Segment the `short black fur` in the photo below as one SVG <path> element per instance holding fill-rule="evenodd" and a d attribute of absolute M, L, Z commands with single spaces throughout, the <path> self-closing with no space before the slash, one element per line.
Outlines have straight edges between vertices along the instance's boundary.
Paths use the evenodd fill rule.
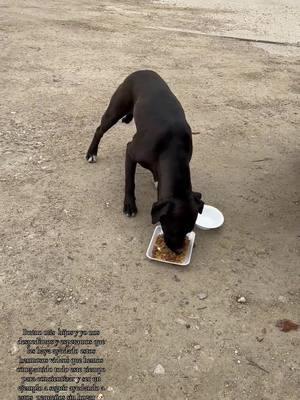
<path fill-rule="evenodd" d="M 135 172 L 137 163 L 152 172 L 154 180 L 158 182 L 158 200 L 153 205 L 151 213 L 153 223 L 161 222 L 166 243 L 170 249 L 178 253 L 182 251 L 185 235 L 193 229 L 198 213 L 202 212 L 204 204 L 199 193 L 192 191 L 189 163 L 192 156 L 192 131 L 186 120 L 184 111 L 180 103 L 163 79 L 155 71 L 141 70 L 133 73 L 126 78 L 113 95 L 107 109 L 102 117 L 100 126 L 96 130 L 95 134 L 87 153 L 86 157 L 89 162 L 95 162 L 100 141 L 105 132 L 121 119 L 125 123 L 130 123 L 134 117 L 137 131 L 132 140 L 127 144 L 125 168 L 125 184 L 124 213 L 129 216 L 134 216 L 137 212 L 135 197 Z"/>

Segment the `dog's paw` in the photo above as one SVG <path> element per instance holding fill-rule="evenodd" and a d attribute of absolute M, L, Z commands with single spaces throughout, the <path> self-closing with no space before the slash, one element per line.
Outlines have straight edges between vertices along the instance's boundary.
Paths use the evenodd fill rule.
<path fill-rule="evenodd" d="M 97 159 L 97 156 L 96 155 L 92 155 L 88 153 L 86 156 L 86 160 L 90 163 L 95 163 Z"/>
<path fill-rule="evenodd" d="M 123 212 L 126 216 L 130 217 L 134 217 L 137 213 L 137 209 L 136 204 L 134 200 L 126 200 L 125 198 L 124 203 Z"/>

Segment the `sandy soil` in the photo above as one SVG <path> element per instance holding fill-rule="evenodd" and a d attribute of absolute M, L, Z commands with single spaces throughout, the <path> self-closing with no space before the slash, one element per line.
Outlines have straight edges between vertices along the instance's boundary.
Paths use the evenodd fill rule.
<path fill-rule="evenodd" d="M 257 39 L 264 39 L 282 42 L 296 42 L 300 40 L 300 5 L 298 0 L 244 0 L 240 1 L 234 0 L 159 0 L 158 3 L 175 5 L 179 7 L 187 7 L 201 10 L 201 15 L 211 13 L 213 18 L 222 22 L 215 30 L 213 24 L 205 28 L 224 33 L 227 32 L 239 36 Z M 202 27 L 202 21 L 195 18 L 194 24 L 198 22 L 198 28 Z"/>
<path fill-rule="evenodd" d="M 107 341 L 103 354 L 106 360 L 105 384 L 113 388 L 104 397 L 117 399 L 266 400 L 298 400 L 300 359 L 299 332 L 282 333 L 275 326 L 277 319 L 288 318 L 299 322 L 299 90 L 299 54 L 280 55 L 271 53 L 250 43 L 145 28 L 149 26 L 197 29 L 198 22 L 207 33 L 224 31 L 224 22 L 235 24 L 234 13 L 216 8 L 215 13 L 201 8 L 180 8 L 141 1 L 6 1 L 2 0 L 0 18 L 1 142 L 1 225 L 0 316 L 1 320 L 0 377 L 0 395 L 5 400 L 16 399 L 18 378 L 15 369 L 19 350 L 15 344 L 23 328 L 78 327 L 101 328 Z M 134 125 L 117 124 L 103 140 L 98 164 L 86 164 L 84 156 L 98 121 L 114 89 L 128 73 L 141 68 L 152 68 L 162 75 L 182 102 L 193 130 L 202 133 L 194 137 L 194 153 L 191 165 L 194 188 L 202 192 L 206 202 L 215 205 L 225 213 L 225 225 L 220 231 L 196 233 L 196 245 L 190 267 L 182 269 L 151 263 L 144 258 L 153 229 L 150 218 L 150 209 L 155 196 L 150 174 L 140 168 L 137 175 L 137 191 L 138 217 L 128 220 L 122 213 L 125 146 L 134 132 Z M 158 363 L 164 367 L 166 373 L 156 376 L 153 372 Z M 238 304 L 235 297 L 243 295 L 247 300 L 246 304 Z M 205 300 L 198 299 L 199 292 L 208 294 Z M 268 371 L 263 373 L 250 359 Z"/>

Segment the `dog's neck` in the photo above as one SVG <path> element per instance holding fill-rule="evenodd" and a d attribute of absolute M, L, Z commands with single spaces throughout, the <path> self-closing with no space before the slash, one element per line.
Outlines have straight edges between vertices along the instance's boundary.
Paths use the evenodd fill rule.
<path fill-rule="evenodd" d="M 171 198 L 184 198 L 188 197 L 191 193 L 192 189 L 190 173 L 189 162 L 186 157 L 166 157 L 162 156 L 159 160 L 158 165 L 158 200 L 165 200 Z"/>

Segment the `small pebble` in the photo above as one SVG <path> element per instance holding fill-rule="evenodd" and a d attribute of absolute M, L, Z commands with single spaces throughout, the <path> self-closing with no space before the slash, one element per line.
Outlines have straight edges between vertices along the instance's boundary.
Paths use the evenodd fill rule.
<path fill-rule="evenodd" d="M 202 300 L 206 299 L 208 295 L 206 294 L 208 293 L 201 292 L 197 294 L 197 297 L 201 300 Z"/>
<path fill-rule="evenodd" d="M 238 296 L 237 301 L 238 303 L 245 304 L 247 301 L 245 297 L 243 296 L 239 297 Z"/>
<path fill-rule="evenodd" d="M 160 364 L 159 364 L 155 367 L 154 372 L 154 374 L 157 375 L 161 375 L 165 374 L 165 370 L 163 366 Z"/>
<path fill-rule="evenodd" d="M 178 318 L 174 321 L 177 323 L 181 325 L 186 325 L 186 321 L 185 321 L 182 319 Z"/>
<path fill-rule="evenodd" d="M 199 345 L 195 345 L 194 348 L 196 350 L 200 350 L 201 348 L 201 346 Z"/>
<path fill-rule="evenodd" d="M 287 303 L 287 298 L 284 296 L 279 296 L 278 299 L 279 302 L 283 303 Z"/>
<path fill-rule="evenodd" d="M 57 303 L 60 303 L 62 300 L 61 296 L 60 298 L 59 296 L 56 300 Z"/>
<path fill-rule="evenodd" d="M 105 398 L 104 397 L 102 393 L 98 393 L 100 394 L 98 395 L 97 400 L 101 400 Z"/>
<path fill-rule="evenodd" d="M 289 369 L 293 371 L 295 371 L 297 368 L 296 364 L 289 363 L 288 366 Z"/>
<path fill-rule="evenodd" d="M 10 353 L 13 355 L 17 353 L 18 351 L 18 347 L 16 343 L 14 343 L 11 349 Z"/>
<path fill-rule="evenodd" d="M 107 391 L 110 392 L 114 392 L 114 389 L 113 388 L 109 386 L 108 388 L 107 386 Z"/>

